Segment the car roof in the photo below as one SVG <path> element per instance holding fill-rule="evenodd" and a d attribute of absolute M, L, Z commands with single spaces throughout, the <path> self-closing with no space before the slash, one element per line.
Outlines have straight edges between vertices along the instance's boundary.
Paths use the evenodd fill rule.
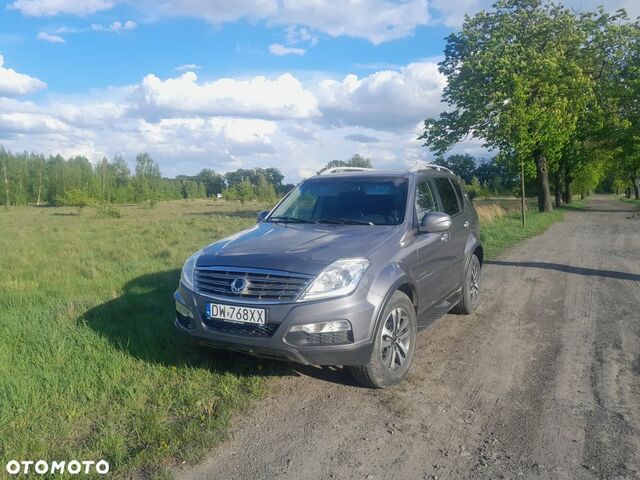
<path fill-rule="evenodd" d="M 409 178 L 425 174 L 443 174 L 454 178 L 457 176 L 448 170 L 428 168 L 426 169 L 407 171 L 378 170 L 372 169 L 360 171 L 337 172 L 333 173 L 318 174 L 312 177 L 307 178 L 305 181 L 332 178 L 373 178 L 371 177 L 387 178 L 391 177 L 396 178 Z"/>

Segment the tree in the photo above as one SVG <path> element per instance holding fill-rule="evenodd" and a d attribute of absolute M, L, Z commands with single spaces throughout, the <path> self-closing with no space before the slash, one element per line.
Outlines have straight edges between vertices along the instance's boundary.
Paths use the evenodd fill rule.
<path fill-rule="evenodd" d="M 575 130 L 578 116 L 592 95 L 592 83 L 581 67 L 579 53 L 586 36 L 576 14 L 563 7 L 539 0 L 499 0 L 490 12 L 482 11 L 472 17 L 467 17 L 460 31 L 449 36 L 445 50 L 445 58 L 440 64 L 440 70 L 448 79 L 442 97 L 452 109 L 441 114 L 438 119 L 426 119 L 422 138 L 427 147 L 441 155 L 452 145 L 468 135 L 484 139 L 487 147 L 500 149 L 503 158 L 521 163 L 525 175 L 535 173 L 538 186 L 538 205 L 540 211 L 552 211 L 549 183 L 549 171 L 556 168 L 561 150 Z"/>
<path fill-rule="evenodd" d="M 161 177 L 158 164 L 146 153 L 141 153 L 136 156 L 135 179 L 135 196 L 137 201 L 150 200 L 159 184 L 159 181 Z"/>
<path fill-rule="evenodd" d="M 224 178 L 221 175 L 210 169 L 204 169 L 194 177 L 200 182 L 204 185 L 207 197 L 211 197 L 216 195 L 224 190 L 225 186 Z"/>
<path fill-rule="evenodd" d="M 371 160 L 363 157 L 358 154 L 354 154 L 350 159 L 346 161 L 342 160 L 333 160 L 327 163 L 318 173 L 322 173 L 321 172 L 331 168 L 342 167 L 350 167 L 369 168 L 373 168 L 372 165 Z"/>
<path fill-rule="evenodd" d="M 446 159 L 440 158 L 436 160 L 436 164 L 444 166 L 463 179 L 465 183 L 470 184 L 472 179 L 474 176 L 476 168 L 476 164 L 474 158 L 468 154 L 456 154 L 450 156 Z"/>

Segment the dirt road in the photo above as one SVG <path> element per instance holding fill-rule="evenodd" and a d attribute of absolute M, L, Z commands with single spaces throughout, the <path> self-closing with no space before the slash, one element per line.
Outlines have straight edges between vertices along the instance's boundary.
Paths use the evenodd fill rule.
<path fill-rule="evenodd" d="M 297 367 L 300 374 L 274 380 L 274 392 L 253 406 L 250 414 L 235 420 L 228 440 L 211 452 L 207 460 L 195 468 L 177 472 L 179 479 L 459 479 L 473 478 L 640 479 L 640 215 L 627 205 L 611 198 L 595 197 L 586 211 L 568 212 L 565 220 L 540 236 L 528 240 L 484 267 L 483 301 L 476 315 L 466 316 L 447 315 L 419 336 L 417 355 L 408 380 L 396 388 L 382 391 L 357 388 L 346 372 Z"/>

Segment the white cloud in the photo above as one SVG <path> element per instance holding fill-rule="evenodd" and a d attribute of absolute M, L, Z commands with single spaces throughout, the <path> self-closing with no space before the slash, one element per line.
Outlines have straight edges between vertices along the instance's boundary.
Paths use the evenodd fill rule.
<path fill-rule="evenodd" d="M 36 37 L 37 39 L 45 41 L 52 43 L 59 43 L 61 44 L 66 43 L 64 39 L 60 35 L 50 34 L 46 32 L 39 32 Z"/>
<path fill-rule="evenodd" d="M 376 72 L 364 78 L 359 78 L 355 75 L 347 75 L 342 81 L 330 80 L 323 80 L 315 91 L 323 117 L 323 121 L 335 126 L 348 125 L 363 126 L 384 130 L 402 130 L 429 116 L 437 115 L 442 109 L 441 95 L 447 79 L 438 72 L 437 64 L 432 62 L 410 64 L 399 71 L 388 70 Z"/>
<path fill-rule="evenodd" d="M 231 2 L 226 0 L 175 0 L 160 2 L 153 0 L 16 0 L 9 6 L 31 16 L 48 16 L 62 14 L 84 15 L 111 8 L 118 3 L 132 6 L 149 17 L 184 16 L 199 18 L 214 24 L 236 21 L 240 19 L 261 20 L 270 24 L 287 26 L 288 43 L 309 42 L 313 45 L 317 42 L 318 32 L 334 36 L 348 36 L 366 39 L 376 44 L 412 35 L 416 27 L 427 24 L 430 18 L 426 0 L 345 0 L 338 2 L 334 0 L 236 0 Z"/>
<path fill-rule="evenodd" d="M 201 65 L 190 63 L 192 64 L 185 64 L 175 67 L 174 71 L 175 70 L 178 71 L 196 71 L 200 69 L 201 69 Z"/>
<path fill-rule="evenodd" d="M 154 75 L 147 75 L 131 95 L 136 108 L 142 116 L 152 118 L 172 116 L 197 115 L 220 116 L 248 116 L 254 118 L 308 118 L 318 115 L 316 100 L 312 93 L 305 89 L 297 79 L 290 74 L 283 74 L 273 80 L 260 76 L 245 80 L 224 78 L 209 82 L 197 83 L 197 75 L 193 72 L 186 72 L 179 77 L 162 80 Z"/>
<path fill-rule="evenodd" d="M 129 31 L 135 29 L 137 25 L 134 21 L 128 20 L 123 23 L 119 21 L 115 21 L 108 25 L 96 24 L 91 24 L 91 30 L 96 31 L 103 31 L 117 33 L 124 31 Z"/>
<path fill-rule="evenodd" d="M 424 117 L 439 112 L 442 82 L 433 63 L 427 62 L 405 66 L 397 71 L 381 71 L 362 78 L 348 76 L 341 80 L 314 77 L 301 80 L 288 73 L 276 77 L 224 78 L 202 81 L 192 71 L 173 78 L 163 79 L 148 74 L 139 84 L 76 95 L 51 95 L 37 101 L 0 98 L 0 143 L 10 150 L 28 150 L 44 153 L 83 154 L 94 160 L 120 154 L 131 160 L 139 151 L 147 151 L 158 161 L 164 175 L 193 174 L 206 167 L 224 171 L 241 167 L 276 166 L 292 181 L 313 173 L 330 160 L 348 158 L 357 153 L 370 158 L 378 168 L 406 168 L 418 161 L 434 160 L 432 155 L 417 140 Z M 479 145 L 468 144 L 458 147 L 464 151 L 478 151 Z"/>
<path fill-rule="evenodd" d="M 30 16 L 51 16 L 63 14 L 80 15 L 87 15 L 102 10 L 110 9 L 115 3 L 109 0 L 17 0 L 9 5 L 9 8 L 19 10 L 22 14 Z"/>
<path fill-rule="evenodd" d="M 46 84 L 37 78 L 24 74 L 16 72 L 14 69 L 4 67 L 4 57 L 0 54 L 0 96 L 4 96 L 27 95 L 46 88 Z"/>
<path fill-rule="evenodd" d="M 276 43 L 269 45 L 269 52 L 274 55 L 278 56 L 295 55 L 301 56 L 305 54 L 306 50 L 301 48 L 291 47 L 287 47 L 281 44 Z"/>
<path fill-rule="evenodd" d="M 394 2 L 386 0 L 345 0 L 338 2 L 330 0 L 283 0 L 281 8 L 278 15 L 269 19 L 274 24 L 292 24 L 306 26 L 332 36 L 348 36 L 366 39 L 376 44 L 412 35 L 416 27 L 427 24 L 430 19 L 427 6 L 427 0 L 407 0 L 400 2 Z"/>

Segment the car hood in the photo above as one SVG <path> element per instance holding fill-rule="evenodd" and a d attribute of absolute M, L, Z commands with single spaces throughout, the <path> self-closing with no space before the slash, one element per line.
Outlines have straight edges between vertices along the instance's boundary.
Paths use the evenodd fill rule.
<path fill-rule="evenodd" d="M 197 262 L 197 266 L 223 266 L 253 268 L 260 268 L 310 274 L 317 274 L 332 262 L 341 258 L 363 257 L 369 258 L 375 254 L 385 242 L 389 241 L 401 231 L 400 226 L 336 225 L 301 224 L 284 224 L 265 222 L 260 222 L 253 227 L 213 243 L 204 249 Z"/>

